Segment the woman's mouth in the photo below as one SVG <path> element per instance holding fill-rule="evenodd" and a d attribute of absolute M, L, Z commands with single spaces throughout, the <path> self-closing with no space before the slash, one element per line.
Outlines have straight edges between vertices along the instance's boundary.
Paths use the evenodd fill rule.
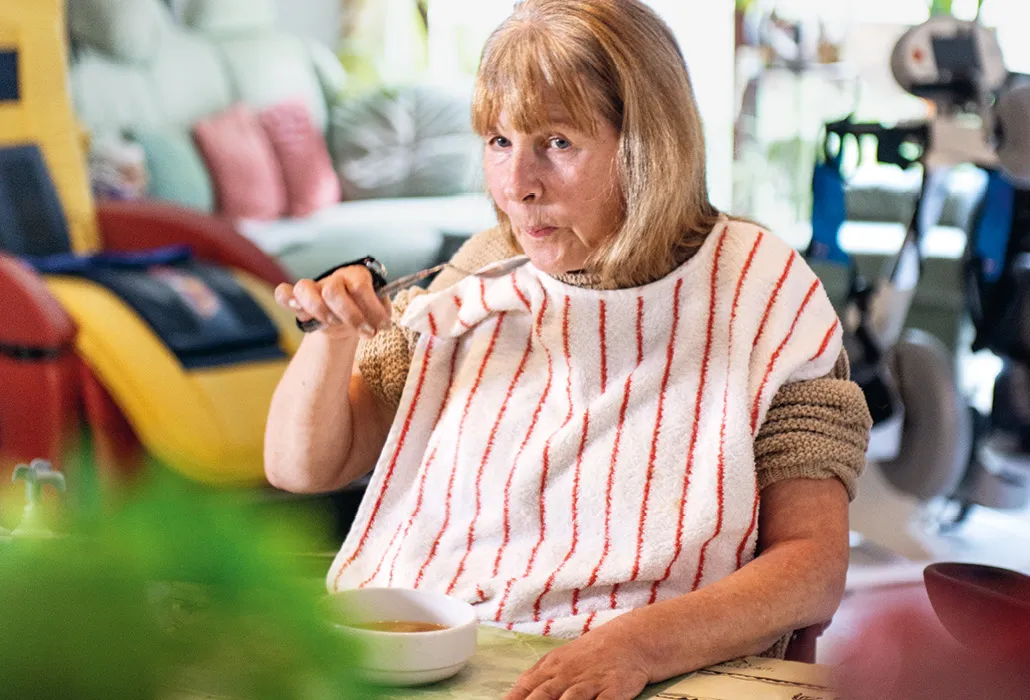
<path fill-rule="evenodd" d="M 536 239 L 540 239 L 545 238 L 557 231 L 557 227 L 549 226 L 543 227 L 528 227 L 523 230 L 529 236 Z"/>

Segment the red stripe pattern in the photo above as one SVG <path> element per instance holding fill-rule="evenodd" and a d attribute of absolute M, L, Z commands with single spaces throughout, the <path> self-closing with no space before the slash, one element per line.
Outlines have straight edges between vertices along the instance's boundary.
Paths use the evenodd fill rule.
<path fill-rule="evenodd" d="M 511 493 L 515 472 L 521 456 L 534 433 L 541 413 L 549 395 L 553 378 L 552 358 L 549 349 L 540 342 L 547 358 L 547 380 L 539 401 L 534 411 L 530 425 L 515 455 L 505 484 L 503 504 L 503 535 L 502 544 L 497 552 L 493 568 L 492 576 L 497 578 L 504 557 L 505 551 L 511 540 Z M 534 325 L 534 331 L 540 338 L 540 327 L 547 308 L 547 297 L 545 296 L 536 317 Z"/>
<path fill-rule="evenodd" d="M 752 423 L 786 376 L 819 376 L 830 370 L 840 347 L 840 326 L 814 275 L 784 242 L 749 225 L 735 222 L 719 227 L 691 262 L 661 281 L 631 290 L 597 292 L 571 289 L 528 264 L 498 279 L 468 278 L 444 292 L 417 296 L 399 322 L 420 334 L 404 397 L 358 518 L 327 579 L 329 586 L 389 585 L 432 589 L 470 602 L 482 618 L 519 631 L 571 637 L 598 627 L 626 610 L 687 593 L 726 576 L 750 560 L 761 509 L 754 464 Z"/>
<path fill-rule="evenodd" d="M 435 462 L 438 449 L 438 445 L 434 445 L 431 449 L 420 477 L 416 503 L 413 511 L 409 517 L 404 523 L 404 527 L 399 543 L 392 559 L 388 579 L 388 587 L 393 585 L 396 568 L 397 559 L 407 539 L 413 525 L 420 513 L 423 505 L 427 478 Z M 457 362 L 457 354 L 456 349 L 452 348 L 451 357 L 449 365 L 449 372 L 444 399 L 441 403 L 439 411 L 433 423 L 434 426 L 438 425 L 449 403 L 455 375 Z M 367 580 L 362 585 L 366 585 L 371 581 Z"/>
<path fill-rule="evenodd" d="M 717 507 L 716 522 L 714 532 L 702 545 L 698 565 L 691 590 L 698 590 L 704 575 L 707 551 L 715 539 L 721 534 L 723 527 L 725 504 L 725 474 L 726 470 L 725 449 L 728 416 L 730 383 L 732 366 L 731 361 L 733 354 L 733 334 L 743 288 L 754 259 L 764 235 L 760 233 L 753 245 L 738 280 L 731 307 L 727 336 L 727 359 L 725 385 L 723 394 L 722 413 L 719 432 L 719 445 L 717 463 L 717 490 L 716 497 Z"/>
<path fill-rule="evenodd" d="M 636 349 L 636 364 L 634 371 L 638 369 L 643 361 L 643 333 L 644 301 L 642 297 L 637 297 Z M 620 584 L 616 583 L 613 586 L 609 596 L 609 607 L 613 610 L 618 607 L 618 596 Z M 644 504 L 643 508 L 646 508 L 650 480 L 654 472 L 650 470 L 646 478 L 647 482 L 645 487 Z M 642 548 L 642 543 L 638 543 L 638 554 Z M 624 422 L 624 415 L 620 414 L 620 420 Z M 641 528 L 642 526 L 644 517 L 642 514 L 641 521 Z M 679 290 L 679 285 L 677 285 L 677 293 Z"/>
<path fill-rule="evenodd" d="M 738 547 L 736 555 L 736 567 L 739 569 L 742 565 L 744 553 L 749 542 L 756 529 L 760 502 L 760 493 L 756 482 L 751 512 L 751 518 L 747 530 Z"/>
<path fill-rule="evenodd" d="M 754 339 L 753 343 L 756 347 L 763 336 L 770 314 L 795 262 L 798 257 L 796 251 L 791 250 L 787 263 L 771 293 L 767 302 L 764 313 Z M 753 435 L 757 426 L 758 411 L 756 402 L 755 408 L 752 412 L 751 419 L 751 431 Z"/>
<path fill-rule="evenodd" d="M 682 487 L 675 539 L 672 557 L 663 575 L 652 583 L 649 601 L 652 605 L 656 601 L 659 587 L 671 577 L 672 570 L 683 550 L 683 542 L 684 520 L 691 477 L 694 466 L 695 453 L 700 425 L 700 414 L 703 409 L 703 402 L 712 348 L 719 265 L 721 254 L 726 238 L 725 229 L 718 241 L 710 273 L 709 294 L 704 351 L 700 371 L 700 377 L 694 403 L 693 417 Z"/>
<path fill-rule="evenodd" d="M 508 388 L 496 419 L 491 429 L 476 477 L 475 511 L 467 533 L 467 544 L 465 553 L 452 580 L 447 589 L 447 594 L 451 595 L 464 570 L 475 541 L 476 526 L 480 516 L 482 505 L 482 478 L 497 439 L 497 433 L 506 413 L 516 386 L 523 375 L 532 347 L 532 336 L 529 336 L 521 360 Z"/>
<path fill-rule="evenodd" d="M 649 499 L 655 467 L 659 438 L 661 433 L 666 396 L 675 350 L 675 344 L 679 323 L 680 296 L 682 291 L 683 281 L 679 280 L 676 285 L 673 297 L 672 315 L 673 319 L 669 339 L 666 350 L 666 361 L 660 389 L 654 427 L 648 455 L 647 471 L 638 527 L 636 550 L 633 568 L 630 580 L 635 582 L 639 577 L 642 551 L 644 544 L 644 532 L 647 519 Z"/>
<path fill-rule="evenodd" d="M 424 562 L 415 578 L 414 587 L 419 588 L 422 582 L 426 570 L 435 558 L 441 541 L 449 525 L 451 513 L 451 505 L 454 483 L 456 475 L 461 442 L 472 403 L 481 385 L 486 368 L 492 354 L 505 319 L 505 314 L 498 316 L 490 342 L 479 369 L 475 382 L 469 392 L 458 427 L 457 447 L 455 458 L 450 475 L 448 485 L 444 520 Z"/>
<path fill-rule="evenodd" d="M 766 389 L 768 381 L 784 349 L 796 330 L 801 316 L 819 287 L 819 283 L 817 279 L 811 283 L 808 291 L 796 313 L 792 323 L 786 335 L 776 349 L 769 361 L 755 397 L 751 417 L 752 433 L 754 433 L 757 425 L 757 417 L 760 411 L 760 405 Z"/>
<path fill-rule="evenodd" d="M 833 336 L 837 330 L 840 324 L 839 319 L 834 319 L 833 323 L 827 332 L 817 351 L 809 360 L 813 362 L 823 356 L 825 353 Z"/>
<path fill-rule="evenodd" d="M 576 459 L 575 472 L 571 502 L 571 513 L 572 525 L 571 544 L 564 558 L 556 569 L 547 580 L 542 591 L 534 603 L 534 620 L 540 620 L 542 600 L 553 588 L 555 580 L 576 552 L 579 538 L 579 492 L 582 469 L 583 456 L 589 432 L 589 409 L 583 415 L 580 443 Z M 547 620 L 543 632 L 545 636 L 549 635 L 554 620 Z M 578 601 L 574 600 L 572 606 L 573 614 L 578 614 Z"/>
<path fill-rule="evenodd" d="M 566 296 L 564 300 L 562 322 L 563 353 L 565 361 L 566 373 L 566 394 L 568 405 L 568 410 L 559 429 L 549 436 L 545 444 L 542 456 L 542 467 L 540 480 L 539 503 L 539 537 L 536 544 L 533 548 L 523 574 L 523 578 L 528 577 L 532 571 L 539 551 L 544 542 L 546 535 L 546 488 L 548 476 L 550 470 L 551 448 L 553 441 L 560 431 L 564 430 L 571 420 L 573 415 L 573 410 L 571 390 L 572 370 L 568 339 L 570 298 Z M 497 611 L 499 615 L 503 614 L 504 600 Z M 535 619 L 539 620 L 539 608 L 535 613 Z"/>
<path fill-rule="evenodd" d="M 388 485 L 397 466 L 417 408 L 426 377 L 426 372 L 429 366 L 432 354 L 431 342 L 423 356 L 420 368 L 414 397 L 408 407 L 397 444 L 391 456 L 384 481 Z M 353 553 L 339 568 L 332 587 L 338 591 L 339 581 L 345 570 L 357 560 L 370 535 L 388 490 L 384 488 L 379 494 L 365 528 Z M 430 314 L 430 323 L 432 319 Z"/>
<path fill-rule="evenodd" d="M 613 499 L 613 488 L 618 464 L 619 454 L 633 382 L 633 373 L 629 372 L 624 385 L 622 401 L 618 416 L 618 422 L 609 462 L 605 499 L 604 531 L 602 552 L 598 562 L 592 571 L 583 588 L 591 588 L 596 584 L 601 569 L 604 565 L 610 553 L 612 543 L 611 530 L 611 522 Z M 637 341 L 637 359 L 638 363 L 634 370 L 638 367 L 641 356 L 641 345 L 643 313 L 643 299 L 638 296 L 637 303 L 636 337 Z M 609 599 L 615 600 L 618 591 L 613 589 Z M 589 630 L 590 620 L 584 625 L 584 633 Z M 578 603 L 580 591 L 575 594 L 574 600 Z"/>

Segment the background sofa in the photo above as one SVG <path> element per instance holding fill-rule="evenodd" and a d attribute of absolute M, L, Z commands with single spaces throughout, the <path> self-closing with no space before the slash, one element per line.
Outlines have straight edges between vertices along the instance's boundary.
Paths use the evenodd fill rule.
<path fill-rule="evenodd" d="M 481 188 L 478 138 L 469 129 L 469 96 L 426 85 L 382 90 L 359 96 L 345 94 L 346 74 L 328 47 L 278 30 L 273 0 L 180 0 L 174 13 L 160 0 L 69 0 L 69 26 L 72 43 L 71 84 L 79 117 L 95 138 L 127 133 L 146 145 L 151 175 L 170 174 L 153 184 L 151 195 L 210 212 L 215 204 L 204 166 L 190 136 L 191 125 L 240 101 L 258 109 L 289 98 L 301 98 L 326 137 L 330 153 L 343 185 L 344 201 L 303 218 L 233 222 L 239 231 L 280 262 L 293 276 L 310 276 L 342 261 L 372 253 L 386 264 L 391 275 L 404 274 L 447 258 L 464 238 L 495 223 L 495 215 Z M 918 186 L 913 175 L 884 167 L 873 182 L 852 182 L 847 202 L 854 219 L 842 232 L 843 246 L 855 255 L 863 271 L 874 277 L 900 244 Z M 953 348 L 957 344 L 963 311 L 958 266 L 964 235 L 962 229 L 975 201 L 964 186 L 950 200 L 941 227 L 934 231 L 927 246 L 929 257 L 910 317 L 910 324 L 933 333 Z M 835 300 L 843 300 L 848 278 L 841 269 L 818 270 Z M 776 232 L 802 250 L 809 235 L 802 228 Z"/>
<path fill-rule="evenodd" d="M 273 0 L 185 0 L 174 14 L 162 0 L 69 0 L 69 33 L 72 47 L 70 73 L 74 102 L 80 119 L 93 140 L 122 135 L 143 144 L 151 177 L 151 195 L 203 211 L 218 213 L 209 174 L 191 136 L 192 125 L 241 101 L 257 110 L 288 99 L 302 99 L 317 127 L 325 133 L 333 163 L 343 185 L 345 201 L 304 218 L 233 222 L 239 230 L 282 263 L 293 276 L 311 276 L 338 262 L 370 253 L 383 260 L 392 276 L 414 271 L 448 254 L 461 239 L 497 221 L 483 192 L 479 176 L 479 139 L 470 130 L 468 96 L 429 86 L 382 90 L 357 97 L 344 97 L 346 76 L 336 57 L 326 46 L 277 30 Z"/>

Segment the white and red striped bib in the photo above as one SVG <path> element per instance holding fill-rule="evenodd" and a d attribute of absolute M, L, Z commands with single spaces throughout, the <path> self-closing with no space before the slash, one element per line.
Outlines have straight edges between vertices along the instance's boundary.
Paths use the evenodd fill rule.
<path fill-rule="evenodd" d="M 528 265 L 496 279 L 467 278 L 449 289 L 415 299 L 400 322 L 421 333 L 397 415 L 354 525 L 328 573 L 329 590 L 368 586 L 430 588 L 473 603 L 483 621 L 530 633 L 575 637 L 625 611 L 689 592 L 727 576 L 754 557 L 758 508 L 753 439 L 774 394 L 783 383 L 822 376 L 831 370 L 842 346 L 838 319 L 814 273 L 787 243 L 748 224 L 723 221 L 693 258 L 662 280 L 638 288 L 604 291 L 568 286 Z"/>

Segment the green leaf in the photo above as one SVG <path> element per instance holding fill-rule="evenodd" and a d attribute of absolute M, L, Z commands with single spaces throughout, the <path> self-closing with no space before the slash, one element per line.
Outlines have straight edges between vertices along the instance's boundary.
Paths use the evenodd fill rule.
<path fill-rule="evenodd" d="M 369 691 L 356 680 L 355 667 L 360 651 L 352 639 L 341 637 L 318 612 L 318 602 L 325 590 L 297 571 L 289 554 L 324 550 L 327 536 L 312 519 L 263 516 L 251 497 L 205 489 L 160 471 L 145 475 L 131 495 L 83 518 L 72 516 L 69 536 L 45 541 L 16 538 L 0 545 L 0 684 L 4 697 L 39 700 L 61 697 L 89 700 L 116 698 L 155 700 L 172 695 L 223 695 L 244 700 L 366 698 Z"/>
<path fill-rule="evenodd" d="M 65 479 L 63 473 L 56 471 L 51 471 L 40 474 L 38 477 L 38 483 L 41 485 L 50 485 L 63 492 L 65 489 Z"/>

